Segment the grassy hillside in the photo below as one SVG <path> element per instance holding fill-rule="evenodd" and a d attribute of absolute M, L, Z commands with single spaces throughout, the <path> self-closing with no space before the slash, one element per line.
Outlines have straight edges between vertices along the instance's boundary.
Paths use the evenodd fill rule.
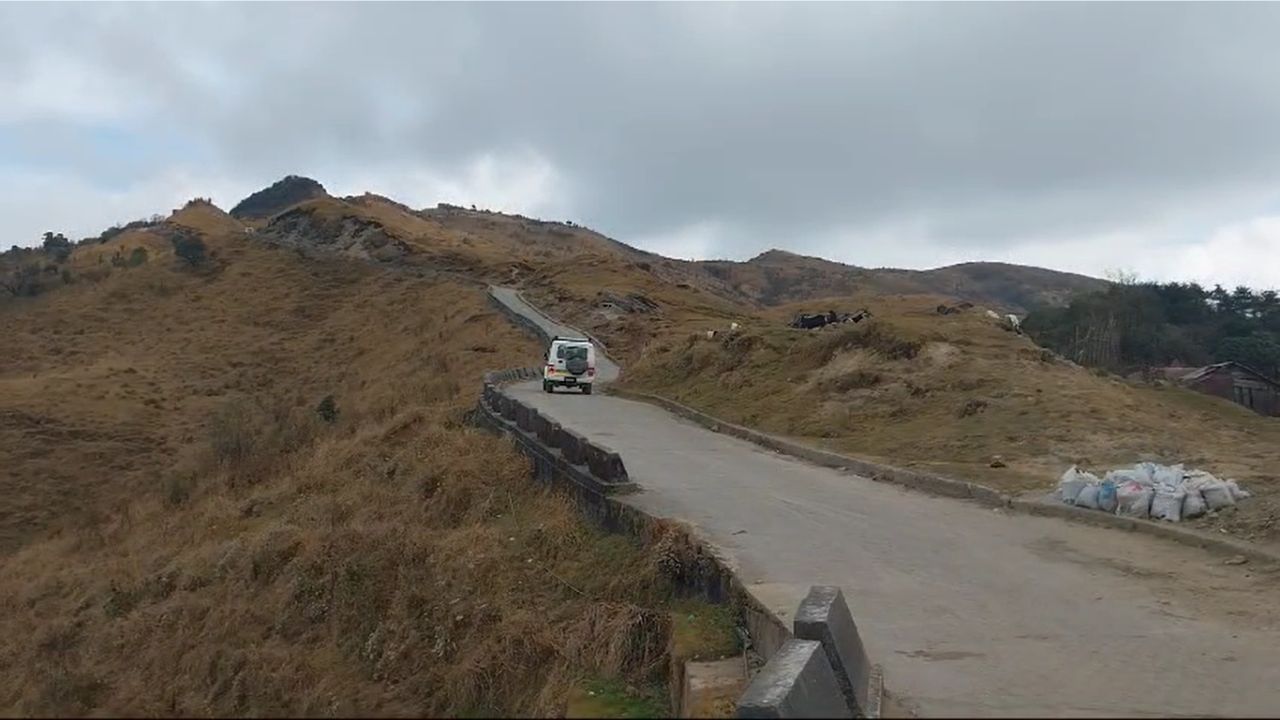
<path fill-rule="evenodd" d="M 1280 541 L 1275 519 L 1280 506 L 1280 421 L 1258 416 L 1229 402 L 1172 387 L 1143 386 L 1079 367 L 1004 329 L 977 308 L 957 315 L 938 315 L 936 296 L 863 296 L 831 301 L 841 307 L 868 307 L 873 320 L 816 331 L 789 330 L 783 322 L 796 307 L 781 307 L 743 321 L 743 332 L 710 340 L 699 334 L 672 335 L 650 345 L 623 375 L 629 386 L 667 396 L 726 419 L 891 464 L 921 467 L 1013 491 L 1046 490 L 1071 463 L 1103 469 L 1145 460 L 1184 462 L 1238 479 L 1261 495 L 1242 504 L 1236 513 L 1202 521 L 1260 541 Z M 1000 456 L 1007 467 L 991 468 L 993 457 Z"/>
<path fill-rule="evenodd" d="M 481 287 L 442 275 L 266 246 L 208 207 L 180 212 L 170 224 L 201 228 L 212 259 L 193 269 L 172 255 L 163 226 L 112 239 L 124 249 L 151 247 L 147 262 L 131 267 L 97 262 L 98 244 L 80 246 L 68 265 L 97 271 L 34 297 L 0 300 L 0 322 L 10 339 L 0 352 L 0 588 L 0 712 L 12 715 L 413 715 L 560 714 L 576 688 L 609 682 L 640 698 L 657 697 L 671 647 L 688 647 L 682 632 L 709 653 L 733 648 L 732 622 L 721 610 L 678 599 L 654 558 L 661 551 L 587 527 L 569 502 L 533 484 L 527 463 L 504 440 L 470 428 L 465 421 L 485 369 L 526 364 L 539 350 L 487 305 Z"/>

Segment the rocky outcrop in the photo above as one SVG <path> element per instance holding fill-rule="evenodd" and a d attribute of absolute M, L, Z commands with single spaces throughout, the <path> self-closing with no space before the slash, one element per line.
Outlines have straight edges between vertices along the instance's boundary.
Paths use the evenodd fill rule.
<path fill-rule="evenodd" d="M 402 258 L 411 251 L 407 244 L 388 235 L 382 226 L 375 221 L 352 217 L 328 218 L 305 208 L 295 208 L 276 217 L 259 233 L 259 237 L 286 246 L 328 252 L 361 259 L 391 262 Z"/>

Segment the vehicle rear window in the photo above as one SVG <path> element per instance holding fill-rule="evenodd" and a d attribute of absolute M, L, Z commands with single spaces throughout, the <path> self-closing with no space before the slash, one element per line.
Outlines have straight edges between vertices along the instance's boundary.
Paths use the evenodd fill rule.
<path fill-rule="evenodd" d="M 566 360 L 579 359 L 588 360 L 588 348 L 584 346 L 570 346 L 560 345 L 557 350 L 557 358 Z"/>

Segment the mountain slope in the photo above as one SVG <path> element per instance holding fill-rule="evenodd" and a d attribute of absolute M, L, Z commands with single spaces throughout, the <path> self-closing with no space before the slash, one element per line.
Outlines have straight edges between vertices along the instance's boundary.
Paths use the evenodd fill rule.
<path fill-rule="evenodd" d="M 1106 286 L 1106 281 L 1070 273 L 1004 263 L 974 262 L 921 271 L 888 268 L 868 269 L 772 249 L 744 263 L 720 261 L 698 263 L 709 273 L 745 295 L 766 305 L 775 305 L 859 293 L 882 294 L 934 294 L 988 305 L 1021 313 L 1038 304 L 1062 304 L 1074 293 L 1100 289 Z"/>
<path fill-rule="evenodd" d="M 248 217 L 245 208 L 257 211 L 252 217 L 274 216 L 265 232 L 287 244 L 311 243 L 352 256 L 404 261 L 408 255 L 447 268 L 519 280 L 528 276 L 530 267 L 598 263 L 641 270 L 666 284 L 687 286 L 744 307 L 756 307 L 868 292 L 879 294 L 937 294 L 1021 313 L 1038 304 L 1063 304 L 1073 293 L 1104 288 L 1106 281 L 1075 274 L 1003 263 L 975 262 L 922 271 L 885 268 L 869 269 L 774 249 L 745 262 L 675 260 L 642 250 L 581 226 L 449 205 L 416 211 L 394 200 L 371 194 L 341 198 L 329 197 L 315 181 L 291 176 L 241 202 L 231 215 Z"/>
<path fill-rule="evenodd" d="M 490 306 L 479 283 L 320 253 L 300 253 L 263 241 L 212 206 L 194 202 L 164 222 L 77 247 L 62 267 L 71 279 L 33 296 L 0 299 L 0 585 L 0 713 L 11 716 L 561 716 L 575 685 L 598 677 L 647 695 L 665 696 L 652 681 L 674 647 L 734 646 L 732 614 L 696 601 L 679 600 L 648 546 L 589 526 L 569 501 L 533 481 L 528 463 L 508 442 L 467 424 L 485 369 L 529 365 L 540 349 Z M 165 249 L 178 229 L 207 246 L 207 258 L 193 266 Z M 101 261 L 105 258 L 147 251 L 138 264 Z M 676 638 L 675 615 L 691 637 Z"/>

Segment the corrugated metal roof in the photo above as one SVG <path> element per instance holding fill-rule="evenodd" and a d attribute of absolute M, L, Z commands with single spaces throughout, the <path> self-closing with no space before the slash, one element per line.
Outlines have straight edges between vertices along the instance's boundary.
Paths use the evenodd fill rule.
<path fill-rule="evenodd" d="M 1231 361 L 1226 361 L 1205 366 L 1195 370 L 1181 377 L 1180 382 L 1191 384 L 1201 381 L 1219 370 L 1233 366 L 1245 371 L 1274 386 L 1280 387 L 1280 383 L 1260 372 L 1239 362 Z"/>

